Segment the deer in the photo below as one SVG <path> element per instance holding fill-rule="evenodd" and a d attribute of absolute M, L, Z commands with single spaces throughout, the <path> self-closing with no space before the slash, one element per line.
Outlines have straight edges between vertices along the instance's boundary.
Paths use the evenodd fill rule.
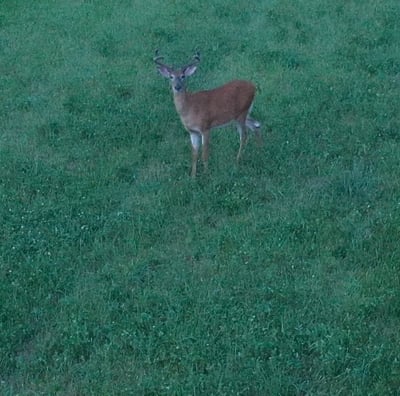
<path fill-rule="evenodd" d="M 192 159 L 191 174 L 192 178 L 196 177 L 198 160 L 200 148 L 202 149 L 202 160 L 204 168 L 207 172 L 209 153 L 210 133 L 212 129 L 235 123 L 240 136 L 240 145 L 236 158 L 239 163 L 248 136 L 247 128 L 254 132 L 259 143 L 262 144 L 260 129 L 261 123 L 250 117 L 250 115 L 255 95 L 256 87 L 252 82 L 244 80 L 234 80 L 214 89 L 192 92 L 186 91 L 186 80 L 195 73 L 200 62 L 200 56 L 199 51 L 194 55 L 190 63 L 178 68 L 174 68 L 163 63 L 164 57 L 159 55 L 158 49 L 153 59 L 160 74 L 165 78 L 169 79 L 173 94 L 173 98 L 176 110 L 185 129 L 189 132 L 192 149 Z"/>

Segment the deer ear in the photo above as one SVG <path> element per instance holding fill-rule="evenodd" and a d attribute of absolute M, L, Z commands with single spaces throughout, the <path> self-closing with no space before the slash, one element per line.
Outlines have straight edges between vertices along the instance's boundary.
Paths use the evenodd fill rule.
<path fill-rule="evenodd" d="M 157 69 L 161 75 L 165 77 L 165 78 L 169 78 L 170 76 L 170 72 L 169 68 L 165 66 L 159 65 L 158 67 L 157 65 Z"/>
<path fill-rule="evenodd" d="M 195 65 L 191 65 L 187 66 L 184 70 L 184 72 L 183 70 L 185 76 L 188 77 L 194 74 L 197 69 L 197 66 Z"/>

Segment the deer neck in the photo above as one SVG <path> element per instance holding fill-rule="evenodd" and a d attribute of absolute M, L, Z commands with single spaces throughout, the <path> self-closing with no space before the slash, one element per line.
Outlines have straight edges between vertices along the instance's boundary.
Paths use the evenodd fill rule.
<path fill-rule="evenodd" d="M 174 98 L 174 102 L 177 112 L 181 115 L 187 113 L 188 109 L 188 98 L 190 97 L 190 93 L 189 93 L 185 91 L 180 91 L 182 92 L 174 92 L 173 96 Z"/>

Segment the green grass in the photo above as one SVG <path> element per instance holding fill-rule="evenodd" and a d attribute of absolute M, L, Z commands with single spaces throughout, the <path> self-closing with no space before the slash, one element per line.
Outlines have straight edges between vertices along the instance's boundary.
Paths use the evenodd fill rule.
<path fill-rule="evenodd" d="M 6 395 L 392 395 L 400 394 L 400 116 L 399 1 L 339 1 L 327 4 L 320 0 L 199 3 L 195 1 L 39 1 L 29 3 L 3 2 L 0 12 L 0 219 L 0 393 Z M 209 173 L 190 180 L 190 141 L 175 112 L 168 84 L 156 72 L 151 57 L 159 47 L 169 63 L 185 63 L 198 48 L 203 61 L 189 85 L 192 90 L 214 87 L 236 77 L 254 80 L 258 90 L 253 115 L 263 123 L 264 147 L 259 148 L 251 138 L 240 164 L 234 163 L 239 141 L 233 127 L 213 132 Z"/>

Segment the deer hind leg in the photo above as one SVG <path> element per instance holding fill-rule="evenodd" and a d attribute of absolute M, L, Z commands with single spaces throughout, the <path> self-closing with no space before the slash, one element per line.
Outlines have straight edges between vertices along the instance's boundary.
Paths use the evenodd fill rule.
<path fill-rule="evenodd" d="M 238 121 L 237 124 L 237 128 L 240 138 L 240 145 L 239 149 L 236 160 L 239 161 L 241 157 L 242 153 L 242 152 L 247 141 L 247 133 L 246 124 L 247 123 Z"/>
<path fill-rule="evenodd" d="M 190 136 L 192 148 L 192 163 L 191 176 L 194 178 L 196 175 L 197 169 L 197 165 L 200 147 L 201 145 L 201 137 L 199 133 L 194 131 L 190 131 Z"/>
<path fill-rule="evenodd" d="M 253 133 L 255 133 L 256 138 L 259 145 L 262 145 L 263 141 L 261 133 L 261 123 L 250 116 L 253 107 L 253 103 L 252 103 L 246 116 L 246 127 L 250 129 Z"/>

